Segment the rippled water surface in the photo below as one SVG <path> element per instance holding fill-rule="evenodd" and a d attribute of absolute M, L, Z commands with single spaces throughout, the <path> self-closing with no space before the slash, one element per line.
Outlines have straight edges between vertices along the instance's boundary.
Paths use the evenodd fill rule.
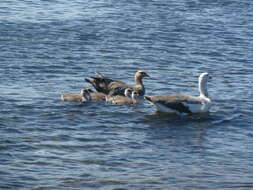
<path fill-rule="evenodd" d="M 0 4 L 0 102 L 1 106 L 0 115 L 0 189 L 164 189 L 178 190 L 185 189 L 253 189 L 253 183 L 253 100 L 252 86 L 253 78 L 253 2 L 249 0 L 236 1 L 230 0 L 191 0 L 117 1 L 113 0 L 101 1 L 78 0 L 74 1 L 43 0 L 33 1 L 3 0 Z M 210 72 L 214 78 L 209 85 L 209 93 L 214 103 L 209 116 L 171 116 L 156 113 L 154 107 L 146 102 L 138 107 L 116 106 L 101 102 L 85 104 L 61 102 L 59 94 L 63 92 L 79 92 L 81 88 L 90 86 L 83 80 L 98 71 L 109 77 L 132 83 L 134 74 L 139 69 L 145 70 L 152 78 L 144 80 L 147 95 L 155 95 L 174 93 L 183 93 L 197 96 L 197 77 L 202 72 Z"/>

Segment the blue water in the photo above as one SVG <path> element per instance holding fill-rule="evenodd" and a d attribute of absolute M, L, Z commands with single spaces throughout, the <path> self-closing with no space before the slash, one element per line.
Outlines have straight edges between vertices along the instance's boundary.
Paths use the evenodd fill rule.
<path fill-rule="evenodd" d="M 252 89 L 253 75 L 253 2 L 249 0 L 192 0 L 168 1 L 156 0 L 144 2 L 136 0 L 126 1 L 52 0 L 22 0 L 2 0 L 0 4 L 0 120 L 0 189 L 120 189 L 168 189 L 172 190 L 193 189 L 253 189 L 253 93 Z M 158 114 L 153 106 L 146 102 L 138 107 L 118 106 L 106 104 L 102 102 L 85 104 L 61 102 L 59 94 L 63 92 L 79 92 L 81 88 L 90 86 L 83 79 L 98 71 L 109 77 L 131 83 L 135 72 L 140 69 L 145 70 L 152 78 L 144 80 L 147 95 L 158 95 L 172 93 L 182 93 L 197 96 L 197 77 L 202 72 L 210 72 L 214 78 L 209 84 L 209 93 L 214 104 L 209 115 L 204 117 L 200 116 L 183 117 Z"/>

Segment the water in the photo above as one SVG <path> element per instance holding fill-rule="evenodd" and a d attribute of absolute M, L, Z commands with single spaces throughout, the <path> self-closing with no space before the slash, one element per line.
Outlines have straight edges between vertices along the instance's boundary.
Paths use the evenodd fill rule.
<path fill-rule="evenodd" d="M 0 80 L 0 102 L 1 106 L 0 117 L 0 189 L 172 189 L 252 189 L 253 157 L 252 99 L 253 63 L 253 4 L 250 0 L 236 1 L 231 0 L 215 1 L 203 0 L 157 1 L 68 1 L 48 0 L 30 1 L 5 0 L 0 2 Z M 109 77 L 132 83 L 134 73 L 140 69 L 144 70 L 153 78 L 144 80 L 148 95 L 157 95 L 171 93 L 182 93 L 197 96 L 197 77 L 202 72 L 208 71 L 214 76 L 209 86 L 209 92 L 214 103 L 209 116 L 180 117 L 157 114 L 154 107 L 146 102 L 140 107 L 117 106 L 100 103 L 83 104 L 62 102 L 59 97 L 60 92 L 79 92 L 82 87 L 90 86 L 84 82 L 84 78 L 92 75 L 98 71 Z"/>

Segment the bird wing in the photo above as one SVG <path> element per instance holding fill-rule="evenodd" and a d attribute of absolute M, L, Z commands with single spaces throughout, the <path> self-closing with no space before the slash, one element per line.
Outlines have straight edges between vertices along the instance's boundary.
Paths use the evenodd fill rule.
<path fill-rule="evenodd" d="M 126 83 L 119 81 L 115 81 L 111 83 L 110 84 L 108 87 L 110 92 L 108 93 L 113 96 L 120 95 L 124 96 L 125 90 L 128 88 L 132 89 L 134 88 L 130 85 Z"/>
<path fill-rule="evenodd" d="M 118 80 L 114 80 L 103 76 L 102 74 L 97 72 L 96 75 L 98 76 L 94 77 L 85 78 L 85 81 L 91 84 L 95 88 L 97 92 L 101 92 L 107 94 L 114 95 L 112 96 L 119 95 L 124 95 L 125 89 L 128 88 L 133 88 L 132 86 L 127 84 L 123 82 Z"/>
<path fill-rule="evenodd" d="M 90 78 L 85 78 L 85 81 L 89 83 L 95 88 L 97 92 L 100 92 L 108 94 L 110 90 L 109 89 L 108 87 L 110 83 L 112 83 L 114 80 L 104 77 L 88 77 Z"/>
<path fill-rule="evenodd" d="M 199 104 L 202 102 L 197 98 L 199 97 L 195 97 L 178 94 L 170 94 L 172 95 L 158 96 L 153 96 L 145 97 L 147 100 L 155 104 L 160 104 L 165 106 L 169 108 L 177 111 L 181 113 L 191 113 L 191 112 L 188 105 L 187 107 L 187 104 Z"/>

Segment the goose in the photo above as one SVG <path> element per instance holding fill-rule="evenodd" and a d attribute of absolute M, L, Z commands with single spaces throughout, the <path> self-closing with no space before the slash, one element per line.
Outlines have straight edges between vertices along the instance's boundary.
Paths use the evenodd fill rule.
<path fill-rule="evenodd" d="M 90 97 L 91 95 L 91 101 L 105 101 L 106 100 L 106 96 L 108 96 L 104 93 L 98 92 L 94 92 L 92 89 L 88 88 L 87 87 Z"/>
<path fill-rule="evenodd" d="M 163 112 L 172 113 L 183 114 L 181 113 L 190 114 L 195 113 L 208 112 L 211 106 L 211 101 L 209 97 L 208 98 L 207 83 L 210 78 L 211 80 L 211 76 L 206 72 L 205 72 L 201 74 L 200 75 L 198 79 L 198 86 L 200 94 L 199 96 L 195 97 L 196 96 L 191 96 L 179 94 L 173 94 L 161 96 L 145 96 L 144 98 L 148 101 L 156 106 L 157 110 Z"/>
<path fill-rule="evenodd" d="M 121 81 L 115 80 L 108 78 L 105 77 L 99 73 L 96 74 L 99 76 L 93 77 L 85 78 L 85 81 L 91 84 L 98 92 L 102 92 L 103 93 L 108 94 L 111 96 L 121 95 L 123 96 L 125 92 L 125 89 L 129 88 L 132 90 L 136 90 L 139 94 L 140 96 L 144 96 L 145 94 L 145 88 L 143 84 L 142 79 L 145 77 L 149 77 L 149 75 L 144 71 L 140 70 L 136 72 L 135 77 L 135 86 L 132 86 Z"/>
<path fill-rule="evenodd" d="M 81 89 L 81 92 L 79 93 L 67 93 L 61 94 L 61 98 L 63 101 L 76 102 L 87 102 L 91 100 L 91 96 L 89 94 L 89 89 L 85 88 L 87 89 Z"/>
<path fill-rule="evenodd" d="M 112 96 L 114 95 L 107 95 L 106 98 L 106 102 L 112 103 L 115 99 L 122 99 L 120 98 L 124 99 L 129 98 L 131 99 L 132 97 L 132 92 L 130 88 L 126 88 L 128 89 L 125 89 L 124 96 L 120 95 Z"/>
<path fill-rule="evenodd" d="M 106 94 L 97 92 L 94 92 L 92 89 L 88 88 L 83 88 L 80 93 L 67 93 L 61 94 L 61 99 L 64 101 L 82 102 L 86 101 L 84 100 L 93 101 L 105 101 L 106 99 Z"/>
<path fill-rule="evenodd" d="M 118 95 L 117 96 L 113 96 L 110 101 L 113 104 L 122 105 L 126 105 L 137 104 L 138 102 L 139 93 L 136 91 L 129 92 L 131 91 L 129 91 L 125 93 L 128 94 L 126 93 L 131 93 L 131 96 L 130 97 L 126 96 L 122 96 Z M 127 91 L 127 89 L 125 90 L 126 91 Z"/>
<path fill-rule="evenodd" d="M 82 100 L 82 95 L 79 93 L 63 93 L 65 94 L 61 94 L 61 97 L 62 101 L 77 102 L 81 102 Z"/>

